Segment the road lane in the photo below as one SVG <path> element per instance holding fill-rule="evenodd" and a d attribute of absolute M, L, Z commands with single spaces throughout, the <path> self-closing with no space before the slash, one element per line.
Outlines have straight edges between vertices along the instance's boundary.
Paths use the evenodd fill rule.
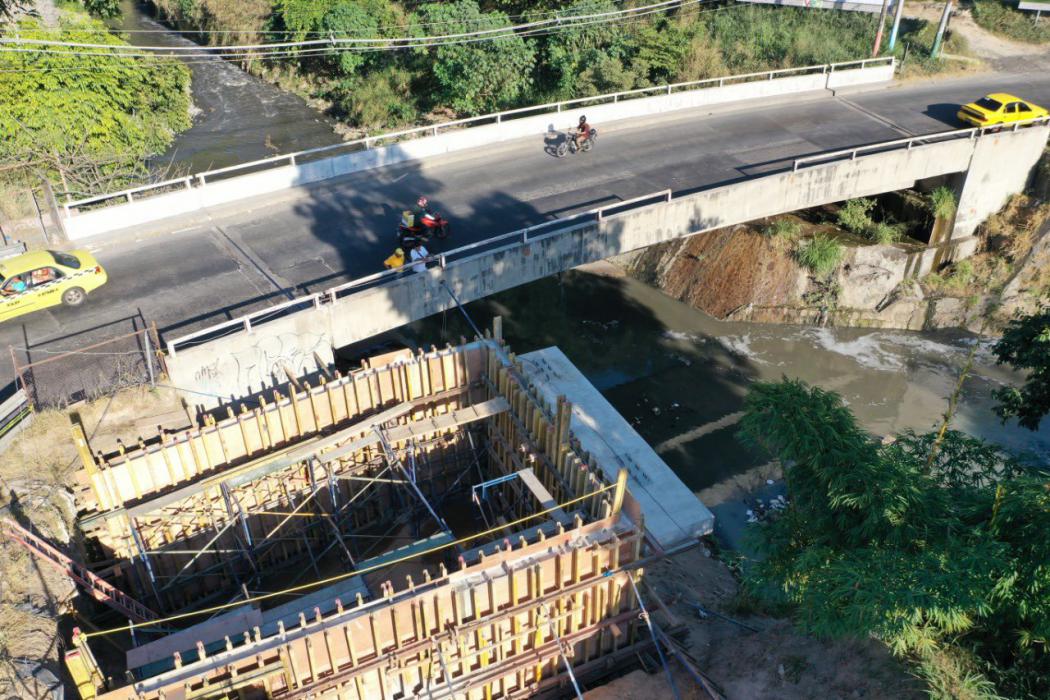
<path fill-rule="evenodd" d="M 1050 104 L 1050 77 L 1035 72 L 1007 77 L 985 74 L 958 80 L 927 81 L 880 90 L 717 112 L 699 110 L 668 115 L 647 123 L 596 124 L 602 132 L 595 151 L 557 160 L 545 152 L 543 134 L 444 158 L 378 169 L 209 211 L 205 222 L 187 223 L 188 229 L 168 234 L 174 226 L 101 239 L 89 245 L 109 271 L 111 283 L 91 296 L 81 310 L 54 309 L 0 325 L 0 345 L 54 350 L 80 346 L 131 329 L 129 319 L 139 314 L 173 336 L 288 298 L 288 294 L 319 290 L 376 271 L 394 245 L 398 213 L 423 192 L 454 222 L 453 236 L 436 246 L 436 252 L 554 218 L 667 188 L 678 191 L 710 187 L 788 167 L 793 157 L 901 137 L 900 129 L 924 134 L 954 128 L 954 107 L 985 92 L 1007 88 L 1043 104 Z M 12 370 L 0 364 L 0 385 L 13 380 Z"/>

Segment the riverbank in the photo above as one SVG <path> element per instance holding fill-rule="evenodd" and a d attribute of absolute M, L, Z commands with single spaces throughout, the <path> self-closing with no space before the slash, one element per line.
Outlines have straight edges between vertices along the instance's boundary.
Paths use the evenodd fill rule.
<path fill-rule="evenodd" d="M 151 168 L 168 170 L 180 175 L 195 173 L 286 153 L 339 143 L 341 139 L 335 131 L 336 123 L 295 95 L 247 72 L 233 62 L 217 57 L 208 57 L 184 61 L 191 73 L 192 125 L 176 136 L 165 152 L 151 159 Z M 121 16 L 108 25 L 134 46 L 151 45 L 190 48 L 199 45 L 158 22 L 151 14 L 150 4 L 136 0 L 121 0 Z"/>
<path fill-rule="evenodd" d="M 977 229 L 977 255 L 952 263 L 928 263 L 925 241 L 948 230 L 955 206 L 938 219 L 927 196 L 915 192 L 891 193 L 876 200 L 857 200 L 716 231 L 647 248 L 618 257 L 615 262 L 630 275 L 717 318 L 734 321 L 929 331 L 956 329 L 995 336 L 1014 315 L 1034 313 L 1050 292 L 1050 205 L 1045 200 L 1044 166 L 1029 193 L 1016 196 Z M 815 245 L 828 257 L 826 269 L 818 269 L 808 254 Z"/>

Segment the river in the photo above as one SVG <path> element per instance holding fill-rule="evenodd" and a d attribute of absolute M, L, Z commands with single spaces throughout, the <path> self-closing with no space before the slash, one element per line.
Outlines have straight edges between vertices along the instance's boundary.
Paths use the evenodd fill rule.
<path fill-rule="evenodd" d="M 907 430 L 922 432 L 937 429 L 971 348 L 978 343 L 974 366 L 965 383 L 953 427 L 1020 453 L 1027 453 L 1050 463 L 1050 418 L 1037 433 L 1001 421 L 993 414 L 993 389 L 1023 381 L 1020 374 L 995 364 L 991 341 L 963 333 L 930 333 L 723 322 L 631 278 L 618 276 L 603 264 L 601 273 L 574 271 L 540 281 L 467 305 L 467 311 L 479 328 L 489 326 L 495 314 L 504 318 L 504 335 L 513 351 L 519 353 L 557 344 L 685 482 L 717 514 L 721 534 L 735 539 L 725 528 L 738 532 L 746 518 L 742 497 L 777 493 L 781 486 L 767 487 L 767 479 L 779 480 L 777 469 L 738 442 L 735 435 L 744 397 L 752 382 L 797 378 L 840 394 L 865 428 L 880 437 Z M 417 323 L 388 340 L 405 344 L 454 342 L 472 333 L 460 313 L 449 312 Z"/>
<path fill-rule="evenodd" d="M 342 141 L 333 130 L 334 123 L 298 97 L 245 72 L 233 64 L 218 58 L 195 58 L 187 61 L 192 73 L 193 126 L 176 137 L 168 152 L 154 159 L 152 164 L 155 169 L 170 165 L 187 173 L 194 173 L 290 152 L 337 143 Z M 169 30 L 148 15 L 149 7 L 135 0 L 121 0 L 122 16 L 112 24 L 132 45 L 195 46 L 193 41 Z"/>

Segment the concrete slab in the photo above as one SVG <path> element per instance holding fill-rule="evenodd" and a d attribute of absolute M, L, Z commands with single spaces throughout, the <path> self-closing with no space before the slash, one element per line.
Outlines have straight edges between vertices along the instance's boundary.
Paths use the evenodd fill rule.
<path fill-rule="evenodd" d="M 584 449 L 593 454 L 610 481 L 615 481 L 620 467 L 626 467 L 629 473 L 628 490 L 641 506 L 646 528 L 655 540 L 667 551 L 689 543 L 696 538 L 710 533 L 714 525 L 714 516 L 645 441 L 557 347 L 551 347 L 519 356 L 525 373 L 551 405 L 556 405 L 558 396 L 564 396 L 573 404 L 572 429 Z"/>

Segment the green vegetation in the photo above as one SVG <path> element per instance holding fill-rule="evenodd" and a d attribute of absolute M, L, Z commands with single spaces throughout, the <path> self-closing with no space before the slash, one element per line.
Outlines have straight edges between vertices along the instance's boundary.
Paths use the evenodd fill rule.
<path fill-rule="evenodd" d="M 732 74 L 867 58 L 877 19 L 870 14 L 737 4 L 714 8 L 692 5 L 625 21 L 594 22 L 534 33 L 521 32 L 497 40 L 450 43 L 392 51 L 344 51 L 330 55 L 303 54 L 290 60 L 245 60 L 245 64 L 298 91 L 328 102 L 333 114 L 368 132 L 546 102 Z M 273 40 L 342 36 L 382 38 L 443 35 L 499 28 L 550 17 L 551 12 L 567 18 L 613 11 L 625 6 L 612 0 L 461 0 L 417 3 L 397 0 L 177 0 L 155 0 L 161 10 L 179 24 L 219 32 L 207 35 L 208 40 L 229 43 L 266 37 Z M 910 42 L 909 65 L 922 63 L 925 22 L 910 22 L 904 29 L 898 55 Z M 942 63 L 934 62 L 926 68 L 937 71 Z"/>
<path fill-rule="evenodd" d="M 903 227 L 899 224 L 893 224 L 886 222 L 873 223 L 867 232 L 868 236 L 879 245 L 889 245 L 900 241 L 903 236 Z"/>
<path fill-rule="evenodd" d="M 1044 535 L 1050 524 L 1050 475 L 1000 452 L 997 448 L 955 431 L 922 435 L 904 433 L 885 446 L 863 430 L 839 396 L 797 381 L 754 384 L 747 398 L 741 428 L 742 439 L 793 466 L 785 470 L 790 505 L 778 518 L 754 531 L 756 555 L 743 572 L 750 595 L 771 606 L 792 605 L 797 623 L 808 632 L 829 637 L 876 637 L 898 654 L 914 660 L 938 697 L 994 697 L 991 691 L 1016 697 L 1047 697 L 1050 692 L 1050 539 Z"/>
<path fill-rule="evenodd" d="M 1027 375 L 1025 383 L 1020 389 L 1010 387 L 997 390 L 994 395 L 1000 403 L 996 412 L 1002 419 L 1016 418 L 1019 424 L 1033 431 L 1038 429 L 1043 417 L 1050 413 L 1050 305 L 1037 314 L 1012 320 L 993 349 L 999 363 L 1009 363 L 1014 369 L 1026 371 Z"/>
<path fill-rule="evenodd" d="M 783 250 L 793 245 L 799 238 L 801 234 L 801 225 L 798 221 L 788 218 L 781 217 L 774 220 L 763 228 L 763 233 L 771 239 L 773 243 L 779 250 Z"/>
<path fill-rule="evenodd" d="M 87 49 L 73 50 L 50 46 L 48 51 L 0 54 L 0 189 L 36 185 L 41 175 L 48 177 L 59 191 L 78 196 L 109 190 L 146 177 L 144 159 L 166 149 L 176 132 L 189 126 L 189 70 L 180 63 L 158 59 L 114 58 Z M 60 32 L 51 31 L 32 20 L 20 22 L 19 34 L 24 37 L 124 46 L 100 22 L 67 7 L 63 9 Z"/>
<path fill-rule="evenodd" d="M 840 226 L 850 232 L 859 235 L 866 235 L 874 223 L 870 213 L 876 203 L 873 199 L 860 198 L 848 200 L 838 211 L 837 219 Z"/>
<path fill-rule="evenodd" d="M 998 0 L 972 0 L 972 14 L 975 21 L 980 27 L 997 34 L 1016 40 L 1031 43 L 1050 43 L 1050 24 L 1043 22 L 1035 22 L 1033 12 L 1023 12 L 1016 9 L 1016 2 L 1009 3 Z"/>
<path fill-rule="evenodd" d="M 976 280 L 976 270 L 973 260 L 965 259 L 953 264 L 946 272 L 931 273 L 923 279 L 923 283 L 933 291 L 953 295 L 960 295 L 966 292 Z"/>
<path fill-rule="evenodd" d="M 875 206 L 875 200 L 864 198 L 859 198 L 847 201 L 839 210 L 837 214 L 837 222 L 841 227 L 850 232 L 867 238 L 881 245 L 887 245 L 898 242 L 903 236 L 903 226 L 884 221 L 876 222 L 872 217 L 871 213 Z"/>
<path fill-rule="evenodd" d="M 956 195 L 952 189 L 946 186 L 942 186 L 933 190 L 930 194 L 930 208 L 934 215 L 938 218 L 947 220 L 953 217 L 955 213 L 957 205 Z"/>
<path fill-rule="evenodd" d="M 829 276 L 838 266 L 844 254 L 842 246 L 836 241 L 821 234 L 817 234 L 798 248 L 796 255 L 799 263 L 819 277 Z"/>

